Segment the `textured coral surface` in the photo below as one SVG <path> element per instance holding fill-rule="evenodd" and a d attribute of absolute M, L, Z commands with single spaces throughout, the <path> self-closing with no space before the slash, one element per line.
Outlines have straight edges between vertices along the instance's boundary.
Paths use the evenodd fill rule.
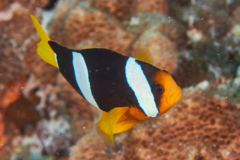
<path fill-rule="evenodd" d="M 115 142 L 115 146 L 108 146 L 93 133 L 83 138 L 73 149 L 71 157 L 73 159 L 125 159 L 134 159 L 138 160 L 143 159 L 160 159 L 164 160 L 173 159 L 198 160 L 202 159 L 206 160 L 221 159 L 239 159 L 240 155 L 240 140 L 239 142 L 240 127 L 239 123 L 240 119 L 240 109 L 223 99 L 217 99 L 213 97 L 209 97 L 197 90 L 192 90 L 184 92 L 184 96 L 181 102 L 163 116 L 150 121 L 139 124 L 131 130 L 116 136 Z"/>
<path fill-rule="evenodd" d="M 86 159 L 120 159 L 144 159 L 180 160 L 184 159 L 195 160 L 240 160 L 240 154 L 240 57 L 239 46 L 240 38 L 240 3 L 236 0 L 227 1 L 211 0 L 177 0 L 173 1 L 161 0 L 72 0 L 68 1 L 62 0 L 0 0 L 0 139 L 0 159 L 77 159 L 81 160 Z M 109 146 L 95 133 L 94 126 L 100 115 L 100 111 L 82 98 L 59 73 L 58 69 L 44 62 L 36 53 L 36 44 L 40 41 L 28 13 L 35 15 L 42 24 L 51 39 L 62 45 L 72 49 L 97 48 L 107 48 L 129 56 L 134 56 L 138 49 L 146 47 L 152 52 L 154 59 L 154 65 L 171 73 L 178 84 L 185 90 L 183 100 L 164 115 L 153 120 L 140 123 L 133 129 L 115 136 L 115 146 Z"/>

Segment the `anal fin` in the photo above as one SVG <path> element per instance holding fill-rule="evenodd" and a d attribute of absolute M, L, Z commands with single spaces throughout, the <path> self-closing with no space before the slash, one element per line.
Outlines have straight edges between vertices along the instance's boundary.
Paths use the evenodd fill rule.
<path fill-rule="evenodd" d="M 115 134 L 123 132 L 128 130 L 135 126 L 136 124 L 140 122 L 140 121 L 130 115 L 128 114 L 130 113 L 125 113 L 117 122 L 114 127 L 113 134 Z"/>
<path fill-rule="evenodd" d="M 118 121 L 124 114 L 125 113 L 129 110 L 129 107 L 117 107 L 107 112 L 103 112 L 101 117 L 99 121 L 98 121 L 96 125 L 96 129 L 99 135 L 100 134 L 104 139 L 104 140 L 113 145 L 114 144 L 114 140 L 113 137 L 114 131 L 118 131 L 113 129 L 115 128 L 115 126 Z"/>

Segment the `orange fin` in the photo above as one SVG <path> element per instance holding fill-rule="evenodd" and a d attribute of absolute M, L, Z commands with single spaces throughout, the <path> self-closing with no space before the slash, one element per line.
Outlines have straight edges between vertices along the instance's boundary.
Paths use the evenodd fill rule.
<path fill-rule="evenodd" d="M 135 55 L 135 58 L 139 60 L 143 61 L 147 63 L 152 64 L 154 63 L 154 60 L 152 54 L 149 50 L 148 48 L 142 48 L 138 50 Z"/>
<path fill-rule="evenodd" d="M 113 132 L 114 134 L 114 128 L 117 122 L 122 116 L 125 113 L 129 110 L 129 107 L 118 107 L 113 109 L 108 112 L 103 112 L 101 117 L 99 121 L 98 121 L 96 125 L 96 129 L 99 135 L 100 134 L 104 139 L 104 140 L 113 145 L 114 143 Z"/>
<path fill-rule="evenodd" d="M 140 122 L 140 121 L 128 114 L 125 114 L 119 119 L 114 127 L 113 134 L 120 133 L 128 130 L 135 126 L 136 124 Z"/>

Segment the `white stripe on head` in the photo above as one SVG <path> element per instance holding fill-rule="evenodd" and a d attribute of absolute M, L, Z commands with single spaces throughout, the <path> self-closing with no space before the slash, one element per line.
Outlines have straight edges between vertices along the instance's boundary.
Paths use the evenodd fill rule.
<path fill-rule="evenodd" d="M 145 113 L 148 117 L 156 117 L 159 112 L 157 108 L 156 104 L 154 100 L 154 97 L 152 93 L 151 88 L 145 75 L 141 68 L 141 67 L 135 60 L 135 59 L 130 57 L 127 61 L 125 69 L 126 78 L 129 85 L 132 89 L 135 94 L 136 97 L 140 106 Z"/>
<path fill-rule="evenodd" d="M 88 70 L 84 59 L 81 53 L 76 52 L 72 52 L 73 61 L 72 62 L 75 76 L 77 84 L 78 84 L 79 88 L 81 91 L 86 100 L 93 105 L 98 108 L 99 108 L 92 94 L 91 88 L 89 80 Z"/>
<path fill-rule="evenodd" d="M 55 60 L 57 65 L 58 70 L 59 69 L 57 57 L 57 55 L 58 54 L 54 53 Z"/>

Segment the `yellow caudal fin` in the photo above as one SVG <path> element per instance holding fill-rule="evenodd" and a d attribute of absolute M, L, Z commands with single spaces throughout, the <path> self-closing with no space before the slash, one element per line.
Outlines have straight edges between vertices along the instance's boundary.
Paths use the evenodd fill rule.
<path fill-rule="evenodd" d="M 147 63 L 152 64 L 154 63 L 154 60 L 152 54 L 149 50 L 148 48 L 142 48 L 138 50 L 135 55 L 135 58 L 139 60 L 143 61 Z"/>
<path fill-rule="evenodd" d="M 54 52 L 51 48 L 48 43 L 49 40 L 50 42 L 50 39 L 43 29 L 40 24 L 36 18 L 36 17 L 31 14 L 30 13 L 31 18 L 36 29 L 38 34 L 41 39 L 41 40 L 37 45 L 37 52 L 40 57 L 45 61 L 50 64 L 56 67 L 57 67 L 57 64 L 55 59 Z"/>
<path fill-rule="evenodd" d="M 108 112 L 103 112 L 101 117 L 99 121 L 97 122 L 96 127 L 96 131 L 103 137 L 105 141 L 112 145 L 114 144 L 114 140 L 113 136 L 114 132 L 114 128 L 117 122 L 124 114 L 125 113 L 129 110 L 129 107 L 117 107 Z"/>

